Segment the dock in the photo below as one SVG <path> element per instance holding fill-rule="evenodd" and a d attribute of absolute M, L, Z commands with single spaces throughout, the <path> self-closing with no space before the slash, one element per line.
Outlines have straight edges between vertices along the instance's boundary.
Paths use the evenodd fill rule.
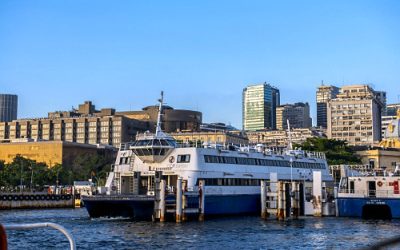
<path fill-rule="evenodd" d="M 75 208 L 75 200 L 73 195 L 69 194 L 58 194 L 36 193 L 0 193 L 0 210 L 13 209 L 31 209 L 54 208 Z"/>

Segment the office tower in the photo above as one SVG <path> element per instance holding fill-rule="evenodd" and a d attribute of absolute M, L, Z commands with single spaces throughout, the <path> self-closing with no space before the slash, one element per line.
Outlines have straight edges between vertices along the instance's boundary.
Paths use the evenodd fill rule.
<path fill-rule="evenodd" d="M 310 108 L 308 103 L 297 103 L 293 104 L 287 104 L 277 107 L 276 112 L 277 120 L 276 124 L 278 130 L 283 130 L 288 129 L 287 120 L 289 120 L 291 128 L 310 128 L 312 125 L 312 121 L 310 115 Z"/>
<path fill-rule="evenodd" d="M 381 140 L 381 113 L 382 105 L 381 101 L 377 96 L 372 88 L 367 85 L 350 85 L 341 88 L 337 98 L 333 99 L 328 102 L 328 120 L 327 118 L 328 125 L 327 134 L 329 138 L 342 140 L 346 140 L 351 145 L 371 145 Z"/>
<path fill-rule="evenodd" d="M 0 94 L 0 122 L 8 122 L 17 119 L 18 97 L 17 95 L 4 94 Z"/>
<path fill-rule="evenodd" d="M 387 101 L 386 92 L 384 91 L 375 91 L 375 94 L 376 96 L 382 104 L 382 107 L 381 112 L 382 116 L 386 116 L 387 114 Z"/>
<path fill-rule="evenodd" d="M 387 107 L 387 116 L 396 116 L 397 114 L 397 110 L 400 109 L 400 103 L 396 103 L 398 104 L 388 104 Z"/>
<path fill-rule="evenodd" d="M 243 96 L 242 103 L 243 107 L 242 111 L 243 119 L 243 129 L 246 130 L 251 131 L 267 129 L 276 129 L 276 108 L 280 103 L 280 96 L 279 89 L 276 88 L 267 83 L 251 85 L 243 89 Z"/>
<path fill-rule="evenodd" d="M 336 98 L 336 96 L 339 92 L 339 88 L 335 86 L 329 85 L 322 85 L 317 88 L 316 96 L 317 108 L 317 126 L 320 127 L 327 128 L 327 105 L 330 99 Z"/>

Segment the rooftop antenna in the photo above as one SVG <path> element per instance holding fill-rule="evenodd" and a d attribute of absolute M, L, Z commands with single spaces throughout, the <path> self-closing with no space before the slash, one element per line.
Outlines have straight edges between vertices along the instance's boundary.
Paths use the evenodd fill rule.
<path fill-rule="evenodd" d="M 157 121 L 156 130 L 156 136 L 159 136 L 162 131 L 161 128 L 161 117 L 162 113 L 163 99 L 163 91 L 161 91 L 161 97 L 162 98 L 158 99 L 159 103 L 159 109 Z"/>
<path fill-rule="evenodd" d="M 289 119 L 287 119 L 287 123 L 288 129 L 289 140 L 288 149 L 291 150 L 293 149 L 292 142 L 291 134 L 290 125 Z"/>

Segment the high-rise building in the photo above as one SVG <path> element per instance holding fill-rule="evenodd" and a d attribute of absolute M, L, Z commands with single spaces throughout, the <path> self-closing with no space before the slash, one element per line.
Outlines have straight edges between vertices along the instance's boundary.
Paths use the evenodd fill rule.
<path fill-rule="evenodd" d="M 297 103 L 293 104 L 287 104 L 277 107 L 276 112 L 276 118 L 277 116 L 276 125 L 277 130 L 283 130 L 288 129 L 287 120 L 289 120 L 291 128 L 310 128 L 312 125 L 312 121 L 310 115 L 310 108 L 308 103 Z"/>
<path fill-rule="evenodd" d="M 317 126 L 320 127 L 327 128 L 327 105 L 330 99 L 336 98 L 336 97 L 339 92 L 339 88 L 335 86 L 329 85 L 322 85 L 317 88 L 316 96 L 317 108 Z"/>
<path fill-rule="evenodd" d="M 397 110 L 400 109 L 400 103 L 396 103 L 398 104 L 388 104 L 387 107 L 387 116 L 397 116 Z"/>
<path fill-rule="evenodd" d="M 378 99 L 379 99 L 382 104 L 381 112 L 382 116 L 386 116 L 387 114 L 387 101 L 386 92 L 384 91 L 375 91 L 375 94 Z"/>
<path fill-rule="evenodd" d="M 243 107 L 242 111 L 243 119 L 243 129 L 249 131 L 261 130 L 266 129 L 276 129 L 276 107 L 280 105 L 280 96 L 279 89 L 276 88 L 267 83 L 251 85 L 243 89 L 243 97 L 242 101 Z"/>
<path fill-rule="evenodd" d="M 0 94 L 0 122 L 8 122 L 17 119 L 18 97 L 17 95 L 4 94 Z"/>
<path fill-rule="evenodd" d="M 327 134 L 329 138 L 342 140 L 346 140 L 351 145 L 371 145 L 380 141 L 381 137 L 381 115 L 382 105 L 380 98 L 377 96 L 375 91 L 368 85 L 350 85 L 341 88 L 337 98 L 333 99 L 328 102 L 328 108 L 327 112 L 328 116 L 327 120 L 328 124 Z"/>

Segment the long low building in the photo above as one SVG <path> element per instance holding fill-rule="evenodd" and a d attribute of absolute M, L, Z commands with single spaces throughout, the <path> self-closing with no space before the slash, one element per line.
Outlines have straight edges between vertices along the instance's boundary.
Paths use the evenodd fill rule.
<path fill-rule="evenodd" d="M 194 142 L 199 141 L 202 143 L 206 142 L 209 143 L 225 144 L 244 145 L 248 145 L 249 141 L 247 137 L 241 133 L 233 131 L 229 132 L 225 131 L 218 131 L 214 132 L 208 131 L 202 132 L 193 132 L 173 133 L 169 133 L 175 140 L 185 142 Z"/>
<path fill-rule="evenodd" d="M 248 131 L 247 134 L 250 144 L 263 144 L 268 147 L 277 147 L 281 148 L 283 147 L 287 147 L 289 143 L 289 135 L 287 130 L 272 130 L 270 131 L 256 131 L 252 132 Z M 305 128 L 297 128 L 291 130 L 291 134 L 292 142 L 295 143 L 300 144 L 304 142 L 309 138 L 318 137 L 324 137 L 324 130 Z"/>
<path fill-rule="evenodd" d="M 395 148 L 387 149 L 382 149 L 376 148 L 369 150 L 357 151 L 357 153 L 361 158 L 362 164 L 370 166 L 371 169 L 385 169 L 392 172 L 396 169 L 396 166 L 400 166 L 400 149 L 393 149 Z"/>
<path fill-rule="evenodd" d="M 51 167 L 58 164 L 62 164 L 64 166 L 71 166 L 76 158 L 80 156 L 97 155 L 101 155 L 111 160 L 115 157 L 116 149 L 112 147 L 99 146 L 95 145 L 77 143 L 61 141 L 36 141 L 21 140 L 7 143 L 0 143 L 0 159 L 6 163 L 12 162 L 17 155 L 39 162 L 44 162 L 47 166 Z"/>

